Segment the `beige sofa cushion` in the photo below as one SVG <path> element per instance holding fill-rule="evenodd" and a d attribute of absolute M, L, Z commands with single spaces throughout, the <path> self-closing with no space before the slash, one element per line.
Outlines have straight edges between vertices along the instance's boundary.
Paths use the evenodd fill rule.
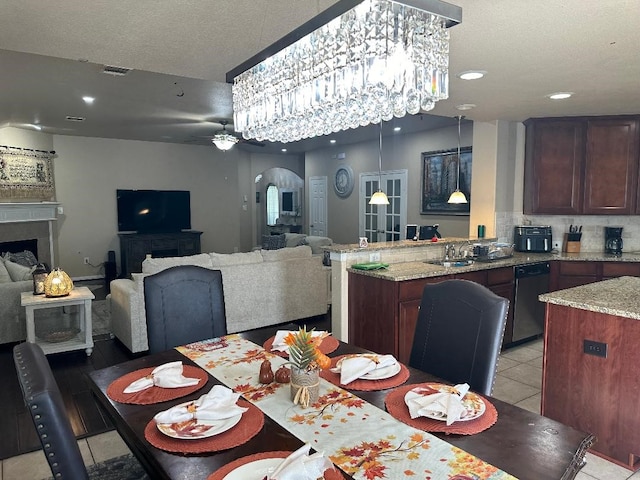
<path fill-rule="evenodd" d="M 6 267 L 5 266 L 4 262 L 0 257 L 0 283 L 7 283 L 12 282 L 12 280 Z"/>
<path fill-rule="evenodd" d="M 15 263 L 11 261 L 6 261 L 4 264 L 13 282 L 32 280 L 32 273 L 35 267 L 28 267 Z"/>
<path fill-rule="evenodd" d="M 263 262 L 263 258 L 259 251 L 251 251 L 253 252 L 227 254 L 211 253 L 209 254 L 211 258 L 213 268 L 236 265 L 262 263 Z"/>
<path fill-rule="evenodd" d="M 312 257 L 312 251 L 309 246 L 303 245 L 298 247 L 278 249 L 279 250 L 262 250 L 256 253 L 261 253 L 264 262 L 274 262 L 292 259 Z"/>
<path fill-rule="evenodd" d="M 285 233 L 285 237 L 286 247 L 296 247 L 302 245 L 304 245 L 304 239 L 305 239 L 307 235 L 306 234 L 292 233 Z"/>
<path fill-rule="evenodd" d="M 212 266 L 211 256 L 208 254 L 198 254 L 196 255 L 179 257 L 157 258 L 146 258 L 142 263 L 142 273 L 149 274 L 154 274 L 171 267 L 183 265 L 195 265 L 210 269 L 214 266 Z"/>
<path fill-rule="evenodd" d="M 332 239 L 327 237 L 319 236 L 307 236 L 305 239 L 305 244 L 310 246 L 313 254 L 322 254 L 324 250 L 322 247 L 332 245 Z"/>

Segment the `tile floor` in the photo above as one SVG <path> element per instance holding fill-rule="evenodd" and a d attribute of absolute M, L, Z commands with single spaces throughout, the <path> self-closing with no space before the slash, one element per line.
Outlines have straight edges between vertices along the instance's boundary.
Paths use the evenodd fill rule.
<path fill-rule="evenodd" d="M 498 373 L 493 395 L 502 400 L 538 413 L 540 409 L 542 364 L 542 340 L 509 349 L 503 353 L 499 364 Z M 0 473 L 0 480 L 38 480 L 50 477 L 50 470 L 41 451 L 10 458 L 1 462 Z M 83 439 L 79 443 L 86 464 L 89 465 L 128 453 L 128 448 L 116 432 L 113 431 Z M 577 476 L 576 480 L 640 480 L 640 472 L 633 474 L 628 470 L 591 454 L 587 454 L 587 463 Z"/>

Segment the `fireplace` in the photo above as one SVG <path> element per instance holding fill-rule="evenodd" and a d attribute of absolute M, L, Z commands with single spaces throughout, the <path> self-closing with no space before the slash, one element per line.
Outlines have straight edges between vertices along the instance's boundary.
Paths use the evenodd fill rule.
<path fill-rule="evenodd" d="M 0 252 L 29 250 L 33 252 L 40 262 L 44 262 L 51 267 L 55 266 L 54 259 L 54 236 L 53 223 L 56 219 L 56 210 L 57 203 L 46 202 L 38 203 L 0 203 Z M 2 244 L 7 245 L 9 248 L 3 249 Z"/>

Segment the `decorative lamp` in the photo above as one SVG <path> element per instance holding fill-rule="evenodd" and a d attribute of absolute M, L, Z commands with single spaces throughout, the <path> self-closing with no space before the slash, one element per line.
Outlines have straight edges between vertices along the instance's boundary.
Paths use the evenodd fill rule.
<path fill-rule="evenodd" d="M 449 28 L 461 22 L 462 11 L 460 7 L 438 0 L 339 0 L 333 5 L 278 41 L 227 73 L 227 82 L 233 83 L 232 89 L 235 132 L 242 132 L 243 138 L 283 142 L 291 142 L 376 123 L 396 117 L 430 111 L 437 101 L 448 98 Z"/>
<path fill-rule="evenodd" d="M 468 203 L 467 199 L 465 195 L 459 188 L 460 172 L 460 168 L 461 158 L 460 154 L 461 146 L 460 148 L 461 138 L 461 127 L 460 127 L 462 116 L 457 116 L 458 120 L 458 137 L 457 160 L 457 170 L 456 189 L 450 196 L 447 203 L 454 204 L 464 204 Z"/>
<path fill-rule="evenodd" d="M 65 296 L 69 294 L 73 288 L 73 282 L 69 276 L 63 271 L 56 267 L 51 273 L 49 273 L 44 282 L 44 292 L 47 297 L 56 297 Z"/>
<path fill-rule="evenodd" d="M 33 295 L 44 295 L 45 291 L 44 284 L 49 272 L 43 264 L 37 264 L 37 265 L 32 274 L 33 278 Z"/>
<path fill-rule="evenodd" d="M 389 201 L 387 195 L 383 192 L 381 188 L 382 184 L 381 170 L 382 148 L 382 122 L 380 122 L 379 145 L 379 186 L 378 191 L 374 193 L 370 199 L 369 204 L 372 205 L 388 205 Z"/>
<path fill-rule="evenodd" d="M 226 151 L 230 149 L 239 141 L 237 137 L 227 132 L 226 129 L 227 121 L 220 122 L 223 126 L 223 130 L 216 133 L 213 137 L 212 141 L 216 146 L 220 150 Z"/>

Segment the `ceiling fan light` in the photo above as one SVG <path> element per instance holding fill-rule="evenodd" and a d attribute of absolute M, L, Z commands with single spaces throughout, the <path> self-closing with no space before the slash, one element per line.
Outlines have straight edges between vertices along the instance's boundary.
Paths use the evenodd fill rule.
<path fill-rule="evenodd" d="M 390 203 L 386 194 L 383 192 L 379 190 L 379 191 L 375 192 L 370 199 L 369 204 L 374 205 L 387 205 Z"/>
<path fill-rule="evenodd" d="M 464 204 L 468 203 L 465 194 L 458 189 L 456 189 L 451 195 L 449 198 L 448 203 L 453 204 Z"/>
<path fill-rule="evenodd" d="M 238 142 L 238 138 L 230 134 L 225 131 L 223 131 L 214 135 L 212 141 L 216 146 L 220 150 L 226 151 L 230 149 Z"/>

